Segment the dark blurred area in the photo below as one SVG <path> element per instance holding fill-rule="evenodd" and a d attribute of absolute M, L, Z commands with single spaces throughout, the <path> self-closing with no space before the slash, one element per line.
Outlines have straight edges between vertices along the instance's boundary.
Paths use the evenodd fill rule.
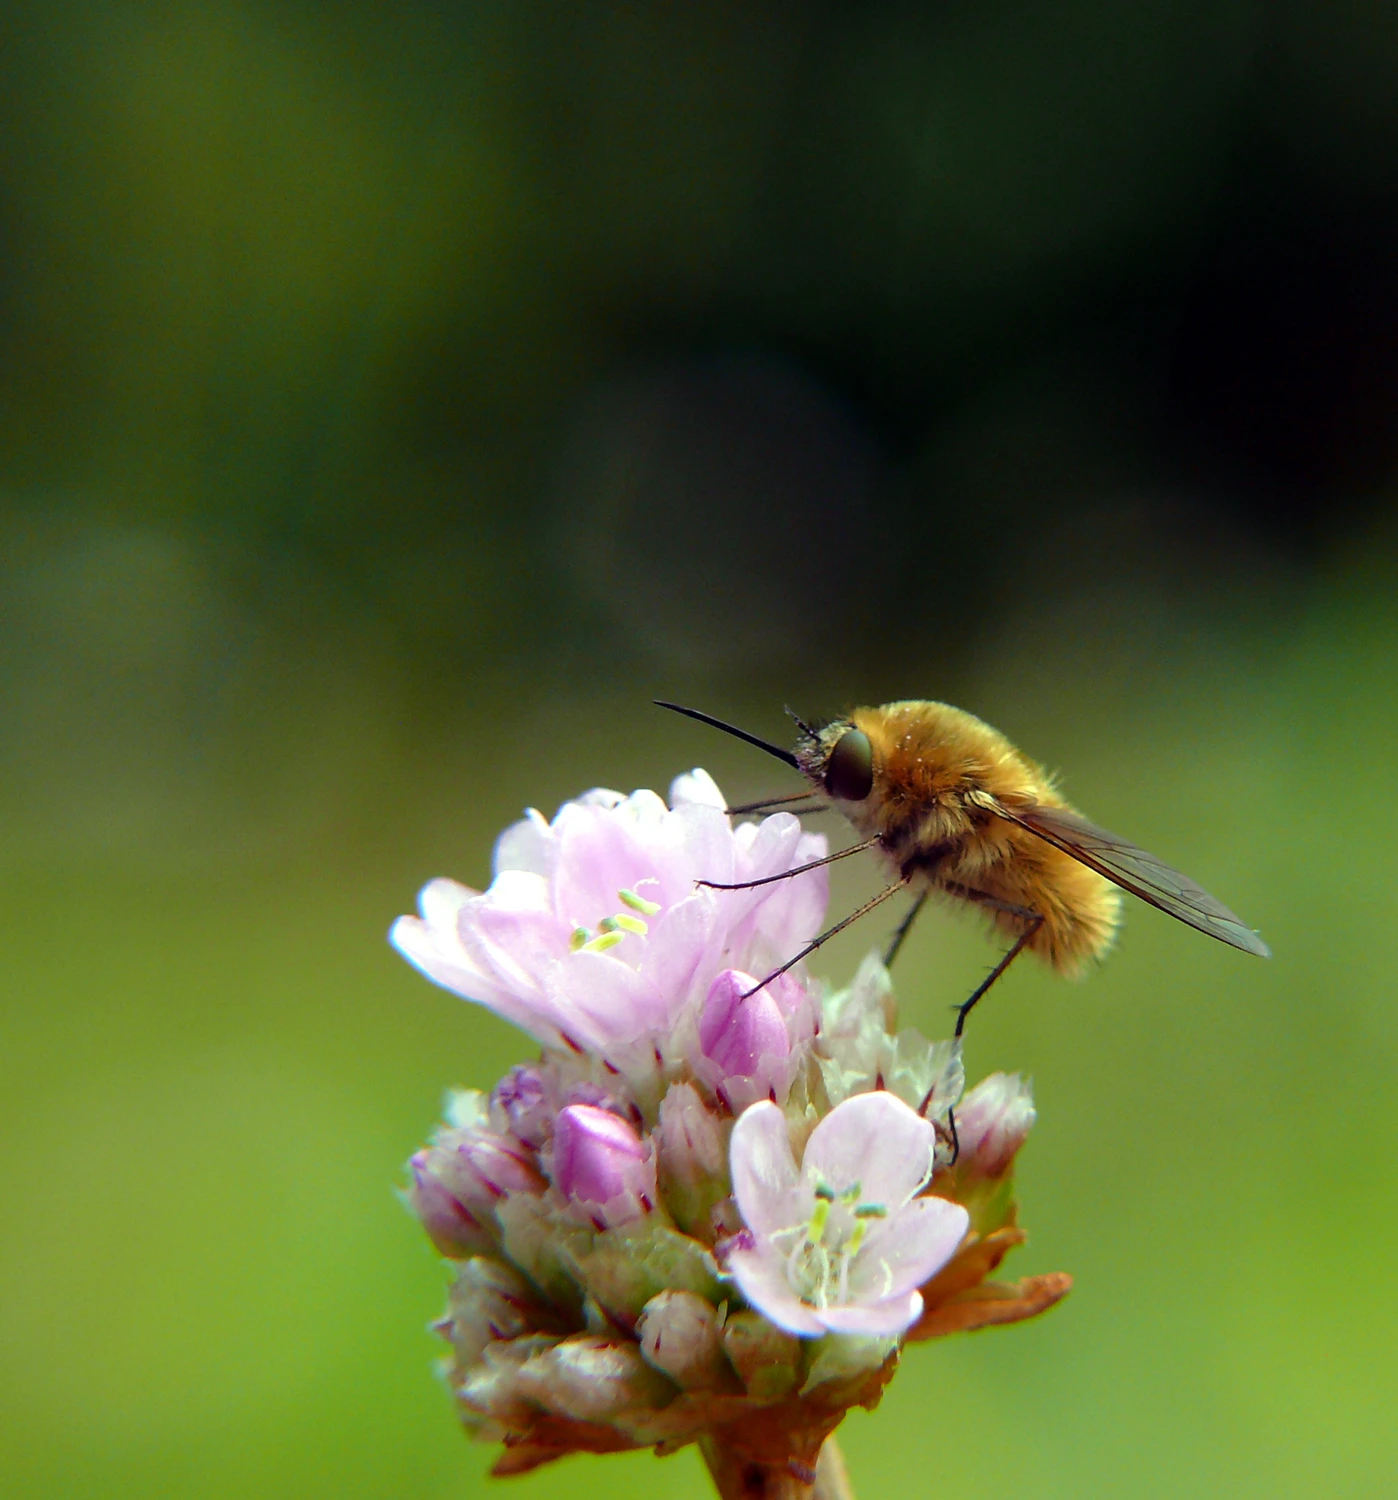
<path fill-rule="evenodd" d="M 1246 587 L 1260 565 L 1305 574 L 1385 508 L 1395 456 L 1398 23 L 1374 7 L 1082 3 L 1046 12 L 1031 6 L 447 6 L 62 5 L 8 8 L 0 216 L 4 514 L 13 618 L 31 570 L 101 568 L 90 547 L 117 548 L 111 608 L 139 612 L 152 567 L 194 568 L 246 633 L 285 628 L 307 601 L 436 672 L 573 670 L 596 655 L 723 669 L 736 661 L 912 659 L 947 677 L 1005 599 L 1110 572 L 1195 574 L 1212 589 Z M 238 643 L 204 656 L 195 698 L 220 697 L 237 674 Z"/>
<path fill-rule="evenodd" d="M 652 785 L 699 761 L 746 796 L 778 790 L 743 751 L 647 707 L 676 697 L 780 736 L 784 703 L 811 714 L 907 695 L 962 701 L 1071 774 L 1085 809 L 1184 865 L 1265 929 L 1279 960 L 1260 976 L 1139 915 L 1111 968 L 1065 999 L 1048 981 L 984 1018 L 977 1066 L 1036 1067 L 1048 1101 L 1028 1199 L 1045 1254 L 1089 1278 L 1042 1339 L 952 1351 L 850 1441 L 870 1494 L 924 1473 L 917 1402 L 950 1400 L 972 1441 L 946 1471 L 959 1484 L 996 1472 L 1035 1494 L 1362 1494 L 1390 1467 L 1372 1358 L 1393 1318 L 1354 1304 L 1359 1346 L 1295 1310 L 1335 1276 L 1358 1288 L 1398 1240 L 1391 1175 L 1364 1146 L 1397 1059 L 1391 948 L 1398 369 L 1398 11 L 1366 3 L 594 5 L 57 0 L 0 5 L 0 796 L 9 976 L 0 1043 L 13 1069 L 4 1159 L 18 1188 L 0 1267 L 18 1299 L 4 1404 L 28 1413 L 11 1448 L 13 1494 L 476 1494 L 487 1455 L 463 1447 L 427 1378 L 436 1272 L 386 1190 L 449 1082 L 488 1086 L 521 1041 L 399 969 L 381 934 L 430 874 L 487 880 L 490 839 L 527 802 L 548 809 L 589 784 Z M 909 957 L 909 1018 L 931 1029 L 943 995 L 985 964 L 984 938 L 948 927 Z M 1345 1251 L 1289 1218 L 1289 1185 L 1338 1173 L 1368 1250 Z M 651 1494 L 647 1456 L 572 1469 L 580 1493 Z M 33 1167 L 81 1161 L 95 1197 L 76 1231 Z M 72 1415 L 108 1371 L 119 1388 L 76 1435 Z M 169 1156 L 193 1135 L 213 1157 L 169 1181 Z M 664 1482 L 700 1494 L 700 1470 L 673 1459 Z M 1219 1166 L 1202 1120 L 1239 1133 Z M 1322 1106 L 1315 1078 L 1328 1069 L 1350 1092 Z M 1160 1207 L 1204 1196 L 1185 1230 Z M 1190 1142 L 1142 1148 L 1188 1119 Z M 874 933 L 831 960 L 847 971 Z"/>

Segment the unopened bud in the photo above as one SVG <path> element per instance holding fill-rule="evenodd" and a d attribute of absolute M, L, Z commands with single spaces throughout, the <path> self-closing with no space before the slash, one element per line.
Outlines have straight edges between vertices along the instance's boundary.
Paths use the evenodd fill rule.
<path fill-rule="evenodd" d="M 729 1194 L 727 1144 L 732 1124 L 707 1107 L 697 1089 L 690 1083 L 673 1084 L 660 1104 L 658 1126 L 654 1137 L 658 1145 L 659 1171 L 667 1206 L 678 1225 L 687 1232 L 712 1242 L 712 1213 L 714 1205 Z"/>
<path fill-rule="evenodd" d="M 809 1040 L 814 1031 L 814 1008 L 800 983 L 783 974 L 758 989 L 756 978 L 732 968 L 719 974 L 709 988 L 699 1020 L 696 1072 L 735 1114 L 761 1098 L 784 1100 L 792 1082 L 797 1059 L 793 1055 L 797 1046 Z"/>
<path fill-rule="evenodd" d="M 754 1075 L 766 1057 L 783 1059 L 791 1052 L 786 1022 L 776 1000 L 767 988 L 755 989 L 752 977 L 730 968 L 716 977 L 707 994 L 699 1023 L 699 1040 L 702 1053 L 729 1075 Z"/>
<path fill-rule="evenodd" d="M 722 1331 L 722 1343 L 728 1360 L 743 1381 L 749 1395 L 760 1400 L 778 1399 L 796 1386 L 802 1354 L 800 1339 L 778 1328 L 756 1312 L 744 1311 L 729 1315 Z"/>
<path fill-rule="evenodd" d="M 651 1299 L 642 1310 L 637 1329 L 642 1354 L 650 1364 L 685 1389 L 711 1388 L 721 1383 L 724 1373 L 723 1353 L 717 1314 L 713 1306 L 703 1298 L 689 1292 L 668 1290 Z"/>
<path fill-rule="evenodd" d="M 463 1205 L 428 1168 L 429 1152 L 416 1153 L 408 1165 L 411 1179 L 405 1195 L 409 1206 L 421 1222 L 434 1246 L 442 1256 L 458 1259 L 487 1252 L 495 1248 L 495 1234 Z"/>
<path fill-rule="evenodd" d="M 540 1314 L 536 1296 L 524 1278 L 511 1267 L 492 1257 L 476 1256 L 461 1266 L 449 1290 L 447 1315 L 440 1329 L 451 1343 L 460 1366 L 474 1365 L 488 1343 L 516 1338 L 538 1329 Z"/>
<path fill-rule="evenodd" d="M 674 1387 L 646 1363 L 634 1342 L 580 1334 L 532 1357 L 519 1369 L 514 1381 L 515 1392 L 554 1413 L 577 1421 L 604 1422 L 629 1413 L 653 1410 L 673 1398 Z"/>
<path fill-rule="evenodd" d="M 521 1065 L 510 1070 L 497 1084 L 490 1097 L 491 1118 L 522 1142 L 537 1150 L 546 1140 L 551 1131 L 557 1104 L 551 1082 L 540 1067 L 533 1065 Z"/>
<path fill-rule="evenodd" d="M 456 1258 L 491 1249 L 498 1238 L 493 1207 L 508 1193 L 539 1194 L 546 1186 L 528 1150 L 518 1142 L 476 1126 L 440 1130 L 427 1148 L 415 1154 L 408 1166 L 412 1176 L 407 1199 L 441 1253 Z"/>
<path fill-rule="evenodd" d="M 1036 1117 L 1030 1081 L 1017 1074 L 994 1073 L 986 1077 L 965 1095 L 956 1111 L 956 1125 L 959 1148 L 956 1169 L 961 1177 L 999 1178 L 1007 1174 Z"/>
<path fill-rule="evenodd" d="M 630 1124 L 608 1111 L 595 1106 L 582 1104 L 565 1107 L 556 1118 L 553 1148 L 553 1179 L 560 1193 L 612 1228 L 653 1210 L 656 1195 L 654 1154 Z"/>

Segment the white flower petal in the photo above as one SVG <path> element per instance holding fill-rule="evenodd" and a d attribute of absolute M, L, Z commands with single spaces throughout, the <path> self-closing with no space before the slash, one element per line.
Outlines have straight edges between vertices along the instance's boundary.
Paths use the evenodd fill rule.
<path fill-rule="evenodd" d="M 807 1221 L 814 1205 L 813 1192 L 800 1179 L 792 1152 L 785 1115 L 778 1106 L 767 1100 L 747 1108 L 736 1121 L 730 1143 L 730 1164 L 734 1195 L 743 1220 L 759 1241 L 768 1241 L 776 1234 Z"/>
<path fill-rule="evenodd" d="M 839 1194 L 859 1184 L 861 1199 L 895 1211 L 919 1189 L 930 1175 L 936 1136 L 933 1126 L 891 1093 L 882 1090 L 853 1096 L 840 1104 L 815 1126 L 806 1147 L 802 1171 L 810 1181 L 821 1180 Z"/>
<path fill-rule="evenodd" d="M 749 1303 L 776 1325 L 799 1336 L 816 1337 L 825 1332 L 825 1327 L 814 1311 L 797 1296 L 787 1280 L 783 1258 L 771 1249 L 737 1250 L 729 1252 L 728 1267 Z"/>
<path fill-rule="evenodd" d="M 873 1221 L 851 1269 L 849 1288 L 855 1299 L 895 1297 L 920 1286 L 941 1270 L 959 1248 L 970 1225 L 966 1208 L 942 1198 L 929 1196 L 912 1200 L 885 1221 Z"/>
<path fill-rule="evenodd" d="M 459 913 L 467 902 L 479 896 L 480 892 L 447 878 L 438 878 L 429 882 L 419 894 L 419 908 L 423 919 L 429 926 L 453 933 Z"/>
<path fill-rule="evenodd" d="M 868 1305 L 848 1305 L 818 1310 L 815 1315 L 824 1327 L 834 1333 L 876 1336 L 901 1334 L 915 1322 L 923 1310 L 923 1299 L 916 1290 Z"/>
<path fill-rule="evenodd" d="M 675 778 L 670 787 L 670 803 L 673 809 L 683 804 L 695 804 L 713 807 L 726 812 L 726 801 L 710 774 L 701 768 L 696 768 Z"/>
<path fill-rule="evenodd" d="M 493 868 L 497 875 L 504 870 L 522 870 L 546 877 L 551 871 L 554 851 L 552 836 L 548 824 L 536 809 L 529 808 L 524 819 L 512 825 L 501 834 L 495 846 Z"/>

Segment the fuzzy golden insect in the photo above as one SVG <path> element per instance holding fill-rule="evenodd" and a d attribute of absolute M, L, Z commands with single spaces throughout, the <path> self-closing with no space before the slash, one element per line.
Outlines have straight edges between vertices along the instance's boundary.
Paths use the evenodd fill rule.
<path fill-rule="evenodd" d="M 851 922 L 905 889 L 917 897 L 886 955 L 890 962 L 927 897 L 934 893 L 981 908 L 1014 941 L 1012 948 L 959 1011 L 957 1034 L 974 1004 L 1020 952 L 1029 949 L 1061 973 L 1073 975 L 1111 948 L 1120 920 L 1120 887 L 1195 928 L 1251 954 L 1270 956 L 1263 939 L 1197 884 L 1135 845 L 1090 823 L 1058 794 L 1051 776 L 996 730 L 963 710 L 935 701 L 911 700 L 860 709 L 819 728 L 802 724 L 794 751 L 787 751 L 695 710 L 661 704 L 753 743 L 803 773 L 813 790 L 732 809 L 736 812 L 840 810 L 861 836 L 861 842 L 802 869 L 870 850 L 884 862 L 891 884 L 792 958 L 788 968 Z"/>

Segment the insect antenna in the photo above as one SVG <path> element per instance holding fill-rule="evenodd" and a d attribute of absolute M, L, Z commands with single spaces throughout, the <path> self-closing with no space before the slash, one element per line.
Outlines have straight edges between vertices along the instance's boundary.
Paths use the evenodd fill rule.
<path fill-rule="evenodd" d="M 859 844 L 767 877 L 731 884 L 700 880 L 695 883 L 703 887 L 721 890 L 737 890 L 748 889 L 784 880 L 820 867 L 826 866 L 849 856 L 866 851 L 878 843 L 880 839 L 876 836 Z"/>
<path fill-rule="evenodd" d="M 862 917 L 908 885 L 910 877 L 903 876 L 861 906 L 855 911 L 822 933 L 802 948 L 790 959 L 769 974 L 739 998 L 746 999 L 813 953 L 828 940 Z M 852 849 L 842 852 L 849 853 L 856 852 Z"/>
<path fill-rule="evenodd" d="M 784 711 L 794 722 L 807 739 L 816 739 L 819 730 L 805 721 L 788 705 Z"/>
<path fill-rule="evenodd" d="M 799 762 L 791 751 L 784 749 L 704 712 L 662 700 L 652 700 L 656 705 L 709 725 L 764 751 L 795 769 L 800 769 Z"/>

